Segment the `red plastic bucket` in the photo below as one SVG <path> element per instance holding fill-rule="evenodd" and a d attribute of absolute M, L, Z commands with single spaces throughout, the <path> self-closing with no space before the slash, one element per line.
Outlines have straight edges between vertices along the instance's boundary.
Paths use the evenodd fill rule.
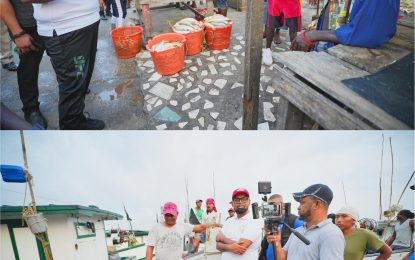
<path fill-rule="evenodd" d="M 232 24 L 226 27 L 220 28 L 205 27 L 205 37 L 208 48 L 212 50 L 219 50 L 228 49 L 230 45 L 232 26 Z"/>
<path fill-rule="evenodd" d="M 186 40 L 186 54 L 187 56 L 191 56 L 195 55 L 199 53 L 203 50 L 203 29 L 200 30 L 192 33 L 184 34 L 183 35 L 185 36 Z"/>
<path fill-rule="evenodd" d="M 156 71 L 160 74 L 166 76 L 175 74 L 184 69 L 185 47 L 186 40 L 185 36 L 177 33 L 166 33 L 154 37 L 154 38 L 149 41 L 146 47 L 148 51 L 150 51 L 155 67 Z M 158 52 L 154 52 L 151 47 L 163 41 L 172 42 L 179 42 L 183 44 L 181 46 L 163 51 Z"/>
<path fill-rule="evenodd" d="M 141 49 L 141 45 L 143 28 L 139 26 L 126 26 L 128 27 L 123 27 L 115 29 L 111 31 L 111 37 L 112 37 L 115 50 L 117 57 L 121 59 L 126 59 L 134 57 L 138 53 L 139 53 Z"/>

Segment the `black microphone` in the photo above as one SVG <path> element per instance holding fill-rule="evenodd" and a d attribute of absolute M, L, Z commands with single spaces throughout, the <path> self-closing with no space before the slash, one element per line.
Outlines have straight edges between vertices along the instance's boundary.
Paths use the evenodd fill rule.
<path fill-rule="evenodd" d="M 307 245 L 309 245 L 311 242 L 305 237 L 297 231 L 289 226 L 288 224 L 284 223 L 285 226 L 290 229 L 290 231 L 304 243 Z"/>

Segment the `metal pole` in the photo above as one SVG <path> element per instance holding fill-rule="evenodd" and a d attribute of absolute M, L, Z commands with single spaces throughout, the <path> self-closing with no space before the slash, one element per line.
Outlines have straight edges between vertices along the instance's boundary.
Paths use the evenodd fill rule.
<path fill-rule="evenodd" d="M 261 66 L 262 60 L 262 44 L 263 22 L 263 0 L 252 0 L 247 2 L 248 7 L 246 17 L 246 26 L 245 33 L 246 37 L 245 60 L 244 90 L 243 105 L 243 130 L 256 130 L 258 125 L 259 92 Z"/>

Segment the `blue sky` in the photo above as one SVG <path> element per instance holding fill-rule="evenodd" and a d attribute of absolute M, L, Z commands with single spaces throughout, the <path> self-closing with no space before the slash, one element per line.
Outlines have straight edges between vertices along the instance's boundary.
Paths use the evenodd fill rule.
<path fill-rule="evenodd" d="M 64 204 L 95 205 L 101 208 L 123 214 L 123 202 L 133 221 L 133 226 L 138 229 L 148 229 L 155 223 L 156 215 L 164 201 L 175 201 L 178 205 L 183 220 L 186 207 L 185 178 L 188 178 L 190 207 L 199 198 L 204 199 L 213 196 L 213 172 L 215 176 L 215 194 L 218 209 L 226 216 L 232 191 L 242 186 L 251 192 L 252 202 L 261 200 L 257 190 L 257 181 L 272 181 L 273 193 L 281 193 L 287 201 L 293 202 L 292 208 L 294 214 L 298 205 L 292 198 L 291 194 L 304 189 L 313 183 L 325 183 L 334 190 L 334 198 L 329 212 L 335 212 L 346 203 L 357 208 L 362 217 L 378 218 L 379 185 L 382 133 L 385 137 L 383 164 L 383 207 L 387 207 L 389 202 L 391 163 L 389 140 L 391 136 L 394 156 L 394 174 L 392 204 L 396 203 L 404 187 L 414 170 L 414 133 L 410 131 L 275 131 L 263 132 L 221 131 L 161 131 L 49 132 L 25 132 L 26 144 L 30 171 L 34 177 L 35 191 L 38 204 Z M 1 131 L 1 164 L 23 165 L 19 132 Z M 1 182 L 1 205 L 23 205 L 25 185 Z M 414 209 L 414 193 L 408 189 L 404 194 L 401 203 L 406 208 Z M 346 199 L 343 192 L 344 183 Z"/>

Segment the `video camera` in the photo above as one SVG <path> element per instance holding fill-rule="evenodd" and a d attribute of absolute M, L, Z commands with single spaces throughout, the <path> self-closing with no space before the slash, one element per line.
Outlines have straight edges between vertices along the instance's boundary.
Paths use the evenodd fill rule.
<path fill-rule="evenodd" d="M 291 208 L 291 203 L 277 203 L 269 204 L 268 201 L 267 194 L 271 194 L 271 182 L 258 182 L 258 193 L 264 195 L 263 199 L 262 197 L 263 202 L 260 207 L 256 202 L 252 204 L 254 219 L 259 219 L 259 212 L 261 212 L 261 215 L 264 220 L 264 227 L 266 232 L 275 233 L 277 232 L 278 225 L 283 224 L 282 218 L 286 214 L 290 214 Z"/>
<path fill-rule="evenodd" d="M 259 219 L 259 212 L 261 212 L 262 217 L 264 220 L 264 227 L 265 231 L 275 235 L 278 231 L 278 226 L 283 225 L 291 230 L 291 232 L 307 245 L 309 245 L 310 241 L 306 239 L 306 238 L 284 222 L 283 220 L 283 216 L 286 215 L 288 216 L 291 212 L 291 203 L 275 203 L 269 204 L 268 201 L 267 194 L 270 194 L 272 189 L 271 182 L 266 181 L 258 182 L 258 193 L 264 195 L 263 199 L 262 197 L 263 202 L 260 207 L 257 202 L 251 204 L 254 219 Z"/>

